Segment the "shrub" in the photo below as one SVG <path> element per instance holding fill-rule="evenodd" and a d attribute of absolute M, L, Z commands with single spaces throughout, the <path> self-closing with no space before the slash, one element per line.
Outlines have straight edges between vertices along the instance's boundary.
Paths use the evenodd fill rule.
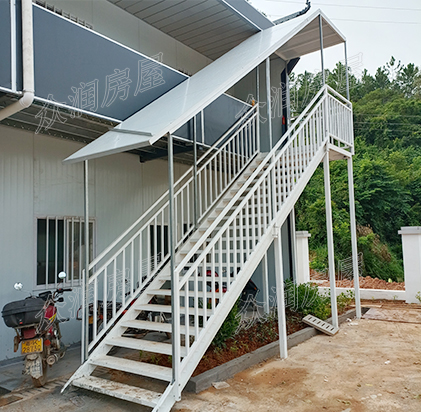
<path fill-rule="evenodd" d="M 226 347 L 226 341 L 234 336 L 240 323 L 241 317 L 238 312 L 238 300 L 231 310 L 228 315 L 212 342 L 214 347 L 220 349 Z"/>
<path fill-rule="evenodd" d="M 318 287 L 308 283 L 297 285 L 289 279 L 285 281 L 285 304 L 291 311 L 299 313 L 304 316 L 310 314 L 324 320 L 330 316 L 330 301 L 328 296 L 322 295 L 319 292 Z"/>
<path fill-rule="evenodd" d="M 390 249 L 387 245 L 381 242 L 378 235 L 374 233 L 370 227 L 366 226 L 357 226 L 358 236 L 358 248 L 363 254 L 363 266 L 362 271 L 363 276 L 367 276 L 376 277 L 387 281 L 389 278 L 395 281 L 403 281 L 404 276 L 402 263 Z"/>
<path fill-rule="evenodd" d="M 349 291 L 343 292 L 338 295 L 337 296 L 337 303 L 338 311 L 340 312 L 342 311 L 353 301 L 354 297 L 354 292 L 350 290 Z"/>

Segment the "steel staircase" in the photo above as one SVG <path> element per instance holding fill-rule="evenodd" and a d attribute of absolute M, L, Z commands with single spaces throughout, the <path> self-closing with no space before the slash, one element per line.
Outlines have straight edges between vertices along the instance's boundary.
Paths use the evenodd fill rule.
<path fill-rule="evenodd" d="M 168 193 L 164 195 L 127 231 L 91 263 L 90 288 L 89 300 L 93 319 L 89 348 L 89 358 L 66 383 L 151 407 L 155 411 L 169 411 L 176 401 L 180 399 L 181 393 L 223 322 L 272 242 L 274 233 L 284 222 L 328 149 L 344 152 L 353 150 L 352 114 L 351 103 L 325 85 L 268 154 L 259 153 L 258 108 L 254 107 L 215 144 L 200 161 L 196 175 L 189 169 L 176 183 L 175 199 L 177 227 L 175 232 L 176 248 L 174 278 L 177 282 L 172 285 L 165 226 L 168 222 Z M 171 355 L 172 368 L 121 357 L 112 348 Z M 99 367 L 131 373 L 145 378 L 143 388 L 113 381 L 92 374 Z M 151 341 L 147 335 L 142 338 L 128 336 L 126 332 L 130 328 L 171 334 L 172 343 Z M 150 379 L 166 382 L 161 393 L 150 389 Z M 198 193 L 197 206 L 193 207 L 193 193 Z M 173 319 L 173 324 L 162 322 L 162 314 L 166 320 Z M 146 313 L 159 315 L 147 318 L 140 316 Z"/>

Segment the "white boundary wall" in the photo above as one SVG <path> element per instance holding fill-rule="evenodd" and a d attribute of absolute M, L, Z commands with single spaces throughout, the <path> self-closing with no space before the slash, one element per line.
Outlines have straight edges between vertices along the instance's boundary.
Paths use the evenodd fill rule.
<path fill-rule="evenodd" d="M 404 265 L 405 285 L 407 294 L 406 299 L 406 303 L 421 303 L 416 297 L 417 293 L 421 293 L 421 227 L 403 227 L 398 232 L 402 237 L 403 257 Z"/>
<path fill-rule="evenodd" d="M 361 299 L 378 299 L 393 300 L 406 301 L 406 292 L 401 290 L 392 290 L 370 289 L 366 289 L 360 288 Z M 350 291 L 354 291 L 354 288 L 342 288 L 336 287 L 337 296 L 338 295 L 344 292 Z M 324 294 L 329 293 L 330 289 L 329 287 L 319 287 L 319 291 Z"/>
<path fill-rule="evenodd" d="M 306 283 L 310 282 L 309 252 L 308 240 L 311 235 L 306 231 L 297 231 L 295 235 L 296 237 L 296 257 L 297 261 L 296 282 L 298 284 Z"/>

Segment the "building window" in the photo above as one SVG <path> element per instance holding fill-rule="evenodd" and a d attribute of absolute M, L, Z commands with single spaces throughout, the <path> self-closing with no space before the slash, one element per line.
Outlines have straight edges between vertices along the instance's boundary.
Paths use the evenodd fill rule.
<path fill-rule="evenodd" d="M 65 271 L 67 275 L 66 283 L 70 285 L 75 285 L 79 283 L 82 278 L 82 273 L 84 262 L 85 239 L 84 234 L 84 219 L 77 217 L 59 218 L 55 217 L 37 218 L 37 255 L 36 282 L 37 286 L 52 287 L 56 286 L 58 281 L 57 274 L 61 271 Z M 89 260 L 93 260 L 94 220 L 89 221 Z"/>

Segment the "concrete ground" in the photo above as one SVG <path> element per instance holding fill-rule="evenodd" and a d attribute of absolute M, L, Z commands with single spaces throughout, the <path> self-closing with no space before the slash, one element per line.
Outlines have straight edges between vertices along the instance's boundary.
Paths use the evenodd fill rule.
<path fill-rule="evenodd" d="M 330 337 L 321 334 L 291 349 L 287 360 L 273 359 L 238 374 L 227 382 L 229 386 L 223 389 L 210 389 L 198 394 L 183 394 L 182 399 L 172 410 L 179 412 L 259 411 L 315 412 L 320 411 L 343 412 L 383 412 L 394 411 L 421 412 L 421 324 L 362 319 L 344 324 L 337 335 Z M 64 380 L 62 376 L 42 389 L 29 389 L 28 383 L 19 386 L 12 392 L 0 398 L 0 410 L 14 412 L 44 411 L 52 407 L 69 411 L 117 411 L 145 411 L 149 409 L 104 396 L 72 388 L 61 395 L 60 390 Z M 73 365 L 77 364 L 77 350 L 74 354 L 68 353 L 63 361 Z M 0 369 L 0 387 L 4 384 L 5 366 Z"/>

